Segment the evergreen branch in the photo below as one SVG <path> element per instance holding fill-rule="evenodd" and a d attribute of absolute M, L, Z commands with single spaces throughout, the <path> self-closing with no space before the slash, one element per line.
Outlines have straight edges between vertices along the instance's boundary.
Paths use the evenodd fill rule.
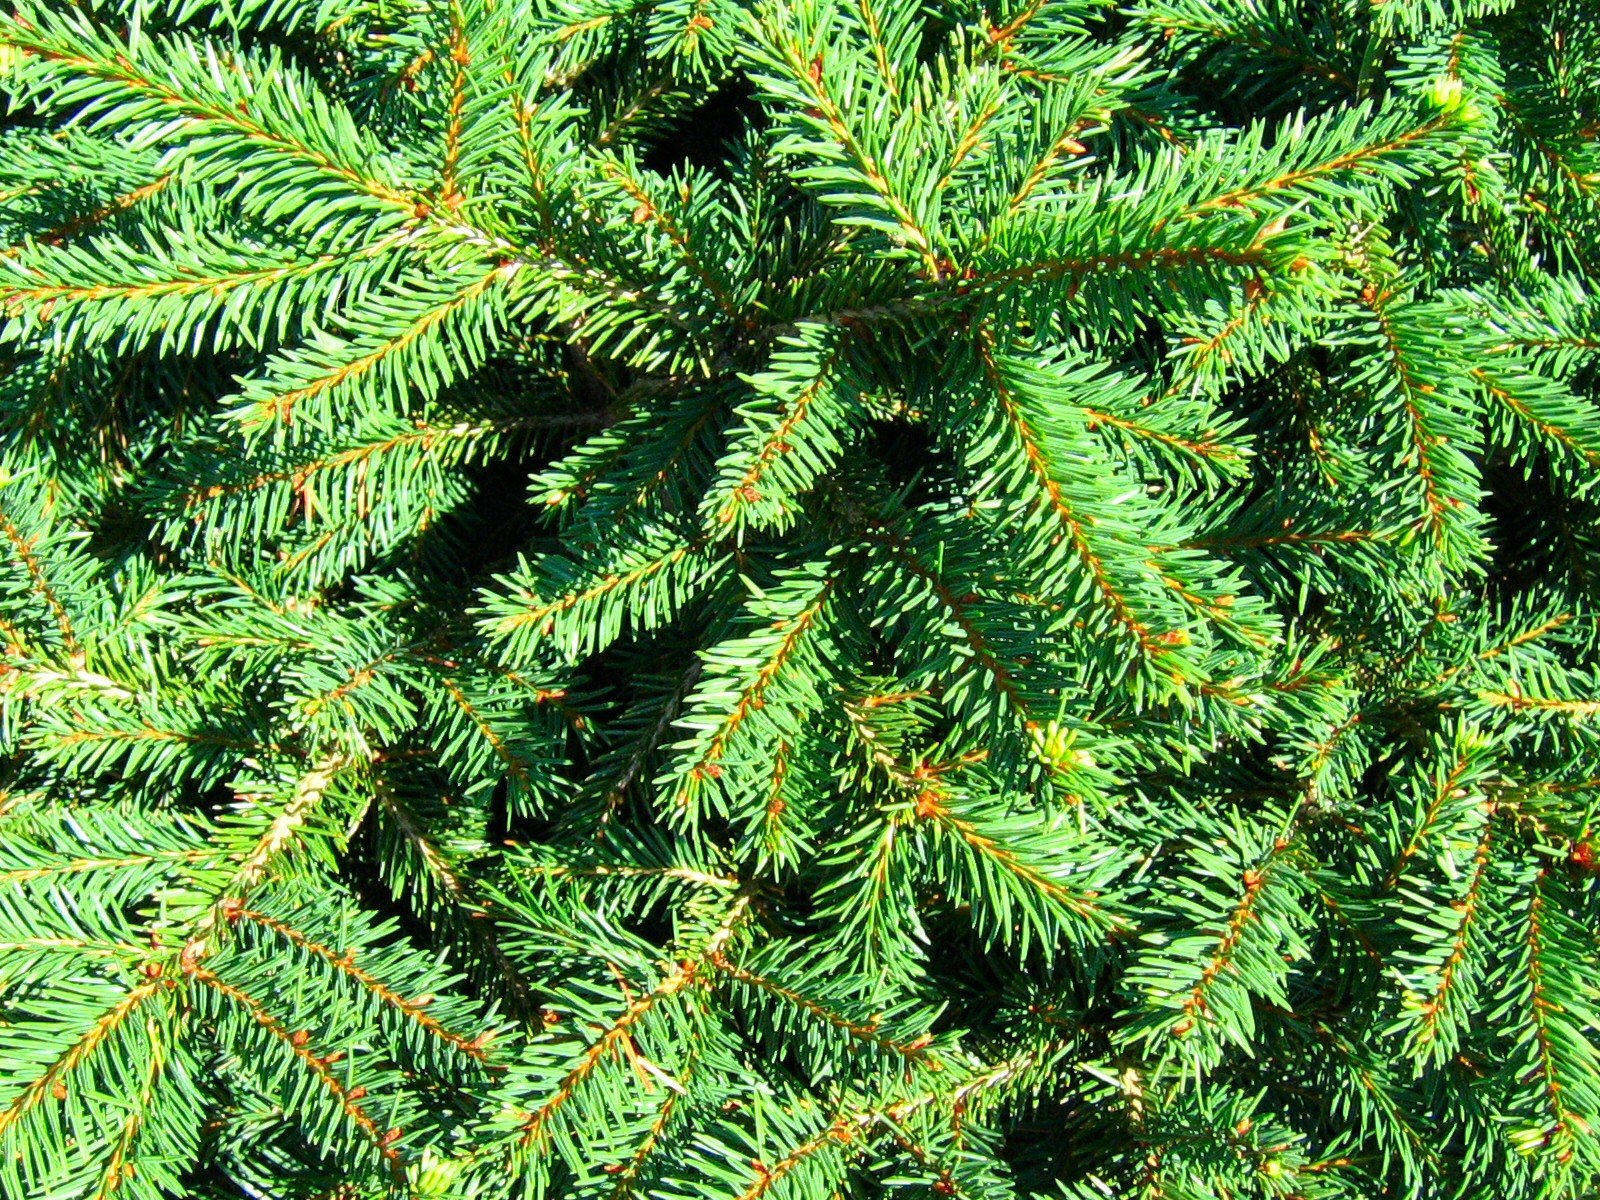
<path fill-rule="evenodd" d="M 288 924 L 269 915 L 246 907 L 230 910 L 231 921 L 248 920 L 277 934 L 286 941 L 327 963 L 343 976 L 349 978 L 367 991 L 385 1006 L 393 1009 L 435 1038 L 472 1058 L 487 1062 L 487 1052 L 482 1039 L 470 1039 L 447 1029 L 425 1011 L 425 1006 L 402 996 L 356 964 L 354 950 L 338 952 Z"/>
<path fill-rule="evenodd" d="M 1219 194 L 1188 210 L 1184 217 L 1195 218 L 1214 210 L 1248 207 L 1250 203 L 1267 196 L 1291 190 L 1313 180 L 1361 170 L 1375 160 L 1390 156 L 1443 130 L 1451 128 L 1457 118 L 1451 111 L 1441 111 L 1421 124 L 1384 140 L 1340 154 L 1320 163 L 1287 171 L 1268 180 Z"/>
<path fill-rule="evenodd" d="M 85 232 L 90 230 L 164 192 L 174 182 L 175 174 L 168 172 L 149 182 L 120 195 L 87 213 L 81 214 L 49 229 L 35 238 L 37 242 L 48 245 L 60 245 Z M 21 244 L 0 250 L 0 259 L 16 257 L 24 248 Z M 16 198 L 12 196 L 0 196 L 0 201 Z"/>
<path fill-rule="evenodd" d="M 1054 1182 L 1070 1196 L 1586 1196 L 1600 1179 L 1600 1009 L 1594 988 L 1600 541 L 1596 392 L 1600 38 L 1577 1 L 1308 6 L 1296 0 L 1017 0 L 927 7 L 916 0 L 362 0 L 338 4 L 14 0 L 1 14 L 0 329 L 0 1194 L 130 1200 L 186 1195 L 792 1200 L 906 1189 L 986 1200 Z"/>
<path fill-rule="evenodd" d="M 1401 876 L 1432 832 L 1447 802 L 1462 795 L 1461 783 L 1478 763 L 1480 747 L 1468 745 L 1459 752 L 1451 766 L 1437 783 L 1420 821 L 1401 848 L 1380 886 L 1385 891 L 1392 891 L 1397 885 Z"/>
<path fill-rule="evenodd" d="M 195 485 L 183 493 L 185 507 L 190 513 L 199 512 L 218 501 L 245 495 L 288 482 L 300 491 L 319 476 L 366 465 L 396 451 L 413 449 L 424 453 L 440 455 L 453 443 L 467 444 L 495 433 L 537 429 L 545 423 L 536 417 L 509 417 L 501 419 L 458 421 L 450 425 L 420 423 L 418 427 L 332 453 L 288 468 L 266 471 L 235 481 Z"/>
<path fill-rule="evenodd" d="M 830 136 L 851 162 L 871 194 L 890 216 L 901 235 L 920 259 L 923 273 L 931 281 L 938 282 L 942 277 L 939 259 L 931 236 L 919 223 L 910 205 L 897 193 L 878 158 L 867 149 L 853 131 L 845 112 L 828 87 L 826 73 L 821 60 L 807 61 L 800 42 L 786 31 L 768 27 L 766 33 L 790 79 L 811 102 L 808 117 Z"/>
<path fill-rule="evenodd" d="M 1537 1050 L 1536 1065 L 1537 1075 L 1542 1084 L 1542 1097 L 1553 1123 L 1545 1138 L 1545 1145 L 1549 1146 L 1558 1138 L 1568 1143 L 1591 1132 L 1586 1122 L 1568 1106 L 1558 1065 L 1557 1038 L 1553 1018 L 1563 1007 L 1549 995 L 1550 988 L 1547 980 L 1545 898 L 1543 887 L 1549 868 L 1543 868 L 1534 882 L 1527 918 L 1525 969 L 1530 990 L 1529 1012 L 1534 1029 Z M 1570 1154 L 1565 1145 L 1559 1153 Z"/>
<path fill-rule="evenodd" d="M 609 822 L 626 798 L 628 791 L 639 778 L 664 737 L 678 716 L 684 699 L 695 688 L 704 665 L 698 659 L 685 669 L 676 687 L 642 737 L 638 740 L 605 792 L 602 824 Z"/>
<path fill-rule="evenodd" d="M 449 60 L 455 68 L 451 84 L 442 161 L 439 203 L 452 213 L 461 206 L 462 198 L 458 188 L 457 171 L 460 156 L 464 112 L 467 98 L 468 68 L 471 64 L 471 55 L 467 42 L 464 14 L 459 0 L 452 0 L 449 6 Z"/>
<path fill-rule="evenodd" d="M 175 297 L 203 296 L 219 298 L 234 290 L 268 285 L 294 278 L 305 278 L 350 264 L 350 257 L 326 253 L 304 261 L 208 276 L 183 276 L 171 279 L 132 283 L 59 284 L 47 283 L 25 288 L 15 287 L 0 289 L 0 305 L 15 309 L 25 302 L 42 304 L 41 314 L 48 315 L 59 302 L 96 302 L 110 300 L 150 301 Z M 392 236 L 375 244 L 370 252 L 375 254 L 401 240 Z M 36 266 L 33 273 L 43 273 Z"/>
<path fill-rule="evenodd" d="M 1328 530 L 1303 532 L 1294 531 L 1275 534 L 1233 535 L 1216 535 L 1188 540 L 1181 544 L 1181 548 L 1218 550 L 1222 551 L 1252 549 L 1283 545 L 1331 546 L 1365 543 L 1380 540 L 1382 535 L 1374 530 Z"/>
<path fill-rule="evenodd" d="M 427 310 L 417 319 L 376 348 L 352 360 L 341 363 L 309 382 L 289 390 L 256 401 L 253 406 L 255 421 L 288 425 L 296 405 L 320 395 L 330 389 L 362 378 L 437 328 L 457 312 L 473 304 L 490 289 L 515 275 L 517 263 L 496 266 L 443 303 Z"/>
<path fill-rule="evenodd" d="M 1437 452 L 1442 435 L 1430 427 L 1426 396 L 1437 389 L 1416 377 L 1402 339 L 1389 310 L 1391 292 L 1370 284 L 1362 291 L 1361 302 L 1374 316 L 1396 378 L 1400 385 L 1402 402 L 1410 432 L 1410 459 L 1422 484 L 1425 513 L 1422 524 L 1441 544 L 1457 510 L 1463 506 L 1461 497 L 1449 494 L 1443 479 L 1446 470 Z"/>
<path fill-rule="evenodd" d="M 374 792 L 379 804 L 408 844 L 412 846 L 428 874 L 464 918 L 463 925 L 468 935 L 479 947 L 494 968 L 510 999 L 513 1015 L 522 1016 L 532 1007 L 531 991 L 523 974 L 502 946 L 493 923 L 474 899 L 461 875 L 430 837 L 419 818 L 380 774 L 374 780 Z"/>
<path fill-rule="evenodd" d="M 1034 892 L 1097 924 L 1106 924 L 1114 928 L 1127 928 L 1127 919 L 1109 911 L 1097 901 L 1097 897 L 1062 885 L 1022 859 L 1017 853 L 984 833 L 971 821 L 958 816 L 948 808 L 939 788 L 924 786 L 917 798 L 916 817 L 929 821 L 958 838 L 984 859 L 1015 879 L 1026 889 Z"/>
<path fill-rule="evenodd" d="M 744 507 L 755 503 L 762 497 L 761 488 L 764 478 L 781 457 L 792 452 L 791 440 L 813 411 L 820 395 L 832 385 L 832 375 L 844 355 L 845 343 L 841 339 L 833 345 L 826 357 L 817 363 L 814 377 L 794 395 L 784 400 L 784 415 L 761 439 L 758 446 L 747 456 L 750 460 L 748 467 L 733 486 L 725 489 L 726 497 L 714 516 L 715 525 L 724 526 L 735 522 Z"/>
<path fill-rule="evenodd" d="M 780 999 L 811 1017 L 845 1033 L 852 1038 L 897 1055 L 911 1062 L 928 1065 L 931 1069 L 938 1070 L 938 1060 L 925 1045 L 897 1042 L 879 1033 L 876 1022 L 856 1022 L 797 991 L 730 961 L 718 951 L 706 959 L 711 965 L 731 978 Z"/>
<path fill-rule="evenodd" d="M 783 625 L 783 634 L 764 661 L 760 663 L 738 694 L 732 707 L 710 731 L 701 748 L 685 772 L 687 779 L 698 781 L 721 772 L 719 763 L 744 722 L 765 704 L 765 694 L 796 652 L 808 631 L 818 619 L 828 602 L 838 581 L 837 575 L 828 575 L 821 581 L 821 585 L 806 605 Z M 685 791 L 679 800 L 680 805 L 689 803 L 690 793 Z"/>
<path fill-rule="evenodd" d="M 1223 974 L 1231 968 L 1249 926 L 1258 919 L 1258 908 L 1275 867 L 1295 842 L 1281 837 L 1259 865 L 1246 869 L 1240 878 L 1241 893 L 1203 966 L 1198 978 L 1182 999 L 1179 1019 L 1171 1027 L 1173 1033 L 1182 1036 L 1192 1030 L 1197 1023 L 1210 1017 L 1210 996 Z"/>
<path fill-rule="evenodd" d="M 905 569 L 928 585 L 953 623 L 960 632 L 973 660 L 982 668 L 992 685 L 1025 720 L 1031 716 L 1028 698 L 1014 676 L 1012 668 L 991 647 L 987 638 L 969 614 L 970 604 L 966 597 L 957 594 L 940 574 L 921 560 L 909 542 L 884 533 L 869 532 L 862 535 L 866 541 L 887 546 Z"/>
<path fill-rule="evenodd" d="M 350 185 L 356 192 L 410 211 L 416 203 L 410 196 L 331 157 L 327 153 L 298 141 L 281 131 L 270 129 L 249 117 L 247 105 L 243 109 L 190 96 L 142 69 L 125 53 L 106 60 L 85 55 L 62 43 L 54 42 L 15 16 L 4 24 L 0 39 L 5 44 L 86 77 L 116 84 L 169 110 L 173 116 L 215 123 L 246 140 L 298 159 Z"/>
<path fill-rule="evenodd" d="M 993 337 L 986 331 L 980 331 L 976 343 L 988 381 L 1023 452 L 1038 489 L 1047 507 L 1062 527 L 1066 541 L 1090 581 L 1099 599 L 1116 623 L 1132 636 L 1142 653 L 1152 658 L 1159 658 L 1167 651 L 1157 636 L 1135 612 L 1130 602 L 1110 576 L 1089 538 L 1086 522 L 1067 500 L 1050 462 L 1021 405 L 1003 376 L 996 358 Z"/>
<path fill-rule="evenodd" d="M 1489 705 L 1516 711 L 1529 711 L 1565 715 L 1579 721 L 1600 714 L 1600 700 L 1585 700 L 1485 690 L 1478 693 L 1478 698 Z"/>
<path fill-rule="evenodd" d="M 396 1130 L 383 1130 L 361 1104 L 355 1088 L 348 1088 L 330 1066 L 326 1057 L 319 1056 L 309 1047 L 309 1040 L 297 1031 L 292 1031 L 259 1000 L 243 989 L 227 982 L 197 961 L 186 965 L 186 974 L 196 982 L 213 990 L 233 1003 L 293 1054 L 335 1100 L 351 1122 L 372 1144 L 385 1161 L 397 1181 L 404 1182 L 405 1162 L 403 1154 L 394 1144 Z"/>
<path fill-rule="evenodd" d="M 665 211 L 646 189 L 644 184 L 625 169 L 624 164 L 613 158 L 602 159 L 602 170 L 637 206 L 634 217 L 636 223 L 650 222 L 667 238 L 687 267 L 717 306 L 728 317 L 737 319 L 740 314 L 736 303 L 725 287 L 707 267 L 695 249 L 688 235 L 671 214 Z"/>
<path fill-rule="evenodd" d="M 36 550 L 37 539 L 26 538 L 8 513 L 0 508 L 0 533 L 10 545 L 13 555 L 27 573 L 33 590 L 44 600 L 61 635 L 63 645 L 70 659 L 80 659 L 83 653 L 72 621 L 63 602 L 50 581 Z"/>
<path fill-rule="evenodd" d="M 630 1030 L 657 1005 L 692 984 L 701 965 L 695 959 L 679 963 L 656 988 L 632 1001 L 588 1048 L 578 1062 L 561 1081 L 550 1098 L 521 1123 L 521 1146 L 542 1148 L 545 1143 L 546 1127 L 576 1091 L 608 1055 L 620 1049 L 630 1036 Z"/>
<path fill-rule="evenodd" d="M 646 1134 L 621 1172 L 608 1200 L 622 1200 L 633 1195 L 646 1163 L 663 1142 L 667 1127 L 681 1102 L 689 1093 L 686 1086 L 682 1088 L 669 1088 Z M 689 1070 L 679 1070 L 679 1083 L 688 1084 Z"/>
<path fill-rule="evenodd" d="M 159 728 L 147 722 L 135 729 L 75 729 L 52 740 L 58 745 L 65 747 L 111 743 L 147 742 L 170 743 L 187 746 L 212 746 L 229 749 L 245 750 L 258 748 L 260 744 L 250 740 L 229 737 L 225 735 Z"/>
<path fill-rule="evenodd" d="M 789 1151 L 769 1167 L 757 1161 L 752 1164 L 756 1169 L 756 1177 L 739 1195 L 738 1200 L 758 1200 L 815 1153 L 831 1145 L 849 1145 L 854 1141 L 857 1128 L 869 1122 L 870 1118 L 841 1115 L 832 1123 Z"/>
<path fill-rule="evenodd" d="M 100 1014 L 90 1026 L 58 1057 L 52 1061 L 40 1075 L 25 1086 L 0 1113 L 0 1136 L 4 1134 L 48 1096 L 59 1096 L 65 1089 L 67 1079 L 126 1021 L 133 1016 L 151 999 L 174 986 L 173 980 L 159 977 L 149 979 L 124 993 L 117 1002 Z"/>
<path fill-rule="evenodd" d="M 1139 439 L 1150 441 L 1202 458 L 1233 463 L 1243 461 L 1238 449 L 1216 441 L 1214 435 L 1191 437 L 1167 433 L 1121 416 L 1086 406 L 1083 411 L 1091 420 L 1090 428 L 1103 424 L 1123 431 Z"/>
<path fill-rule="evenodd" d="M 262 833 L 251 850 L 240 863 L 217 899 L 195 923 L 179 955 L 180 962 L 186 970 L 196 967 L 216 949 L 223 936 L 223 930 L 237 919 L 249 897 L 265 879 L 273 863 L 291 844 L 300 828 L 318 807 L 335 778 L 350 762 L 342 755 L 332 754 L 324 757 L 300 778 L 291 797 Z"/>
<path fill-rule="evenodd" d="M 159 1046 L 154 1047 L 144 1071 L 144 1081 L 133 1105 L 119 1128 L 95 1194 L 95 1200 L 111 1200 L 137 1173 L 137 1165 L 133 1160 L 134 1146 L 150 1118 L 157 1087 L 167 1068 L 168 1055 L 161 1053 Z M 152 1041 L 158 1038 L 155 1024 L 150 1023 Z"/>
<path fill-rule="evenodd" d="M 1250 327 L 1251 318 L 1257 318 L 1275 293 L 1264 285 L 1248 289 L 1245 305 L 1210 336 L 1202 339 L 1184 338 L 1186 352 L 1183 362 L 1165 396 L 1181 395 L 1186 380 L 1196 380 L 1210 363 L 1219 358 L 1226 360 L 1228 356 L 1227 345 Z"/>
<path fill-rule="evenodd" d="M 144 957 L 148 948 L 131 943 L 93 941 L 81 938 L 35 937 L 22 940 L 0 941 L 0 954 L 27 951 L 56 952 L 72 955 L 98 956 L 111 958 L 124 957 Z M 12 881 L 6 876 L 0 876 L 0 883 Z M 14 877 L 17 873 L 8 873 Z"/>
<path fill-rule="evenodd" d="M 525 786 L 530 782 L 531 776 L 528 763 L 514 752 L 505 739 L 483 716 L 471 702 L 454 680 L 442 677 L 440 683 L 453 702 L 467 719 L 471 727 L 479 733 L 488 744 L 496 758 L 504 764 L 508 777 Z"/>
<path fill-rule="evenodd" d="M 1218 41 L 1232 42 L 1252 50 L 1292 62 L 1305 74 L 1334 83 L 1349 93 L 1355 94 L 1361 91 L 1356 81 L 1342 70 L 1318 59 L 1295 47 L 1272 40 L 1243 23 L 1231 25 L 1187 15 L 1176 4 L 1171 7 L 1148 5 L 1141 11 L 1140 17 L 1164 33 L 1190 33 Z"/>
<path fill-rule="evenodd" d="M 677 865 L 656 867 L 600 863 L 583 865 L 557 864 L 536 864 L 528 868 L 534 874 L 559 878 L 668 878 L 703 887 L 720 890 L 738 890 L 743 883 L 737 878 Z"/>
<path fill-rule="evenodd" d="M 1574 427 L 1536 412 L 1524 398 L 1518 396 L 1482 368 L 1474 368 L 1471 373 L 1489 395 L 1502 404 L 1541 436 L 1558 445 L 1591 466 L 1600 466 L 1600 449 L 1594 437 L 1580 427 Z"/>
<path fill-rule="evenodd" d="M 896 101 L 900 99 L 902 90 L 897 77 L 897 73 L 890 61 L 890 53 L 884 37 L 883 23 L 874 7 L 873 0 L 857 0 L 856 6 L 872 50 L 872 56 L 880 81 L 888 95 Z"/>
<path fill-rule="evenodd" d="M 0 873 L 0 884 L 14 884 L 31 882 L 63 875 L 73 875 L 102 870 L 112 870 L 162 862 L 187 863 L 202 862 L 220 857 L 220 851 L 211 847 L 193 849 L 156 850 L 141 854 L 110 857 L 91 857 L 76 859 L 57 865 L 18 869 Z"/>
<path fill-rule="evenodd" d="M 739 1195 L 739 1200 L 758 1200 L 814 1155 L 832 1147 L 854 1147 L 864 1153 L 876 1137 L 896 1132 L 914 1114 L 933 1105 L 947 1106 L 953 1115 L 964 1112 L 987 1092 L 1023 1077 L 1039 1056 L 1033 1052 L 1026 1052 L 975 1074 L 948 1092 L 926 1091 L 871 1107 L 844 1106 L 830 1123 L 802 1141 L 769 1166 L 757 1160 L 752 1163 L 756 1175 Z"/>
<path fill-rule="evenodd" d="M 332 688 L 304 699 L 299 706 L 306 717 L 313 719 L 338 706 L 349 709 L 349 696 L 381 679 L 380 668 L 408 657 L 416 646 L 393 647 L 345 670 L 346 678 Z"/>
<path fill-rule="evenodd" d="M 1092 117 L 1084 117 L 1075 121 L 1054 139 L 1030 168 L 1020 183 L 1007 200 L 1006 211 L 1010 215 L 1019 212 L 1048 177 L 1064 156 L 1076 157 L 1087 153 L 1087 148 L 1079 139 L 1079 134 L 1084 134 L 1095 124 Z"/>
<path fill-rule="evenodd" d="M 1062 255 L 1014 266 L 974 272 L 953 290 L 957 296 L 979 295 L 1002 290 L 1009 285 L 1067 279 L 1079 279 L 1096 274 L 1126 270 L 1137 272 L 1149 270 L 1167 272 L 1210 265 L 1268 268 L 1272 259 L 1264 244 L 1241 249 L 1224 245 L 1195 245 L 1134 249 L 1082 257 Z"/>
<path fill-rule="evenodd" d="M 650 547 L 635 564 L 620 572 L 608 571 L 547 601 L 525 587 L 517 598 L 516 610 L 492 623 L 493 631 L 503 636 L 522 636 L 536 641 L 559 633 L 559 619 L 572 618 L 621 593 L 626 594 L 658 581 L 670 581 L 672 570 L 704 553 L 705 543 L 674 540 L 659 547 Z"/>
<path fill-rule="evenodd" d="M 773 763 L 763 808 L 762 844 L 770 853 L 782 845 L 783 817 L 788 805 L 783 796 L 785 784 L 789 777 L 791 748 L 789 741 L 780 738 L 773 752 Z"/>
<path fill-rule="evenodd" d="M 1012 45 L 1047 5 L 1050 0 L 1029 0 L 1010 21 L 1000 27 L 987 22 L 986 34 L 990 44 L 1003 54 L 1010 52 Z"/>
<path fill-rule="evenodd" d="M 1419 1021 L 1410 1038 L 1412 1046 L 1424 1051 L 1444 1038 L 1443 1023 L 1448 1015 L 1447 1008 L 1467 961 L 1470 938 L 1481 920 L 1485 899 L 1485 889 L 1490 867 L 1494 828 L 1492 804 L 1489 819 L 1485 821 L 1482 835 L 1474 852 L 1472 870 L 1466 891 L 1453 906 L 1459 913 L 1459 922 L 1448 953 L 1438 972 L 1433 991 L 1419 1007 Z"/>
<path fill-rule="evenodd" d="M 601 1032 L 562 1080 L 548 1100 L 521 1122 L 520 1147 L 542 1146 L 550 1122 L 601 1062 L 629 1038 L 631 1029 L 657 1005 L 698 982 L 705 962 L 723 950 L 748 912 L 751 898 L 747 893 L 736 899 L 704 946 L 692 957 L 680 960 L 651 991 L 630 1001 L 621 1014 Z"/>

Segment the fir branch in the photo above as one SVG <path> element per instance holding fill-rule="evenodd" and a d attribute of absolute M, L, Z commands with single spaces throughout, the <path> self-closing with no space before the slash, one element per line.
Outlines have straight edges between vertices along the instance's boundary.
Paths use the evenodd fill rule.
<path fill-rule="evenodd" d="M 730 978 L 778 998 L 815 1019 L 843 1032 L 851 1038 L 892 1053 L 911 1062 L 939 1070 L 938 1058 L 924 1045 L 897 1042 L 882 1035 L 874 1022 L 856 1022 L 795 990 L 730 961 L 719 951 L 708 956 L 706 961 Z"/>
<path fill-rule="evenodd" d="M 1419 1022 L 1411 1034 L 1411 1042 L 1422 1054 L 1445 1037 L 1444 1025 L 1461 976 L 1467 963 L 1470 942 L 1483 923 L 1486 885 L 1491 865 L 1495 827 L 1492 804 L 1474 855 L 1471 873 L 1466 890 L 1454 907 L 1459 908 L 1459 923 L 1443 964 L 1438 970 L 1434 989 L 1419 1006 Z"/>
<path fill-rule="evenodd" d="M 764 706 L 766 693 L 797 651 L 803 640 L 830 600 L 838 581 L 837 575 L 827 575 L 803 608 L 782 624 L 782 635 L 737 695 L 733 705 L 703 740 L 702 747 L 683 773 L 694 782 L 721 772 L 720 762 L 742 726 L 752 714 Z M 689 803 L 691 790 L 684 790 L 678 801 L 679 805 Z"/>
<path fill-rule="evenodd" d="M 230 924 L 246 919 L 276 934 L 289 943 L 320 959 L 367 991 L 383 1005 L 394 1010 L 429 1034 L 463 1054 L 481 1061 L 487 1061 L 487 1050 L 481 1038 L 469 1038 L 449 1030 L 428 1014 L 423 1004 L 405 998 L 356 964 L 354 950 L 336 951 L 283 921 L 247 907 L 229 909 Z"/>
<path fill-rule="evenodd" d="M 385 1161 L 396 1180 L 403 1182 L 405 1175 L 405 1157 L 395 1143 L 394 1130 L 382 1130 L 376 1120 L 360 1103 L 354 1088 L 348 1087 L 330 1067 L 326 1058 L 318 1055 L 311 1049 L 308 1039 L 291 1030 L 257 998 L 238 986 L 228 983 L 197 961 L 186 965 L 186 974 L 197 983 L 211 989 L 237 1006 L 251 1019 L 291 1053 L 335 1100 L 346 1116 Z"/>
<path fill-rule="evenodd" d="M 1592 700 L 1533 695 L 1486 690 L 1479 693 L 1479 699 L 1488 705 L 1518 711 L 1528 711 L 1569 717 L 1574 720 L 1582 720 L 1600 714 L 1600 700 Z"/>
<path fill-rule="evenodd" d="M 443 303 L 426 311 L 404 329 L 386 339 L 383 344 L 352 360 L 340 363 L 324 374 L 300 386 L 257 400 L 253 406 L 253 423 L 288 425 L 296 405 L 314 398 L 331 389 L 360 379 L 434 330 L 457 312 L 475 303 L 490 289 L 513 277 L 518 264 L 514 263 L 498 265 L 461 289 Z"/>
<path fill-rule="evenodd" d="M 157 976 L 129 989 L 111 1006 L 98 1015 L 90 1026 L 36 1078 L 19 1091 L 0 1114 L 0 1135 L 6 1135 L 12 1127 L 49 1096 L 54 1096 L 68 1086 L 66 1082 L 120 1026 L 135 1016 L 148 1003 L 174 986 L 173 980 Z"/>
<path fill-rule="evenodd" d="M 0 533 L 9 544 L 13 556 L 22 565 L 28 576 L 32 588 L 46 604 L 58 630 L 69 659 L 79 659 L 82 654 L 73 621 L 59 595 L 50 582 L 43 563 L 37 553 L 37 539 L 27 537 L 6 512 L 0 508 Z"/>
<path fill-rule="evenodd" d="M 549 1126 L 564 1104 L 607 1057 L 619 1049 L 628 1038 L 631 1029 L 659 1004 L 698 982 L 705 963 L 728 943 L 747 914 L 751 897 L 746 894 L 738 897 L 730 907 L 711 936 L 695 956 L 680 960 L 651 991 L 631 1000 L 620 1014 L 595 1039 L 545 1102 L 521 1122 L 520 1148 L 542 1145 Z"/>
<path fill-rule="evenodd" d="M 1048 509 L 1062 527 L 1065 539 L 1093 586 L 1096 594 L 1117 625 L 1133 638 L 1143 655 L 1158 660 L 1166 651 L 1158 636 L 1135 612 L 1130 601 L 1109 574 L 1100 555 L 1090 541 L 1087 524 L 1068 501 L 1040 441 L 1003 375 L 996 359 L 993 338 L 987 331 L 979 331 L 976 344 L 990 385 L 1016 437 Z"/>
<path fill-rule="evenodd" d="M 412 198 L 381 180 L 370 178 L 356 168 L 330 157 L 326 152 L 300 142 L 282 130 L 273 130 L 250 118 L 248 110 L 190 96 L 144 70 L 125 54 L 102 58 L 78 53 L 66 42 L 53 40 L 18 17 L 0 27 L 4 44 L 88 78 L 114 83 L 169 110 L 173 117 L 215 123 L 252 142 L 300 160 L 348 184 L 359 193 L 408 210 L 415 206 Z"/>
<path fill-rule="evenodd" d="M 323 758 L 300 777 L 290 798 L 263 831 L 252 848 L 233 872 L 224 890 L 193 926 L 179 956 L 180 963 L 187 970 L 198 967 L 203 960 L 214 952 L 253 891 L 265 880 L 276 859 L 289 848 L 301 827 L 318 808 L 337 775 L 350 764 L 344 755 L 332 754 Z"/>

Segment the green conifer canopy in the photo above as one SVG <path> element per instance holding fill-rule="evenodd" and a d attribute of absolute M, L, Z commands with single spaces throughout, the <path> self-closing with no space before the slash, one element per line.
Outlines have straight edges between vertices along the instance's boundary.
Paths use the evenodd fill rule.
<path fill-rule="evenodd" d="M 37 0 L 0 0 L 0 1187 L 3 1200 L 836 1200 L 1594 1200 L 1600 1179 L 1600 7 L 1595 0 L 41 0 Z"/>

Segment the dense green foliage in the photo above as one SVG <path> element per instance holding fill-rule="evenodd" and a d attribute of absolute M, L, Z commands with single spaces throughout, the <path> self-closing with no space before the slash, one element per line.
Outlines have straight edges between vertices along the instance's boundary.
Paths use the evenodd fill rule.
<path fill-rule="evenodd" d="M 1592 0 L 425 0 L 0 0 L 0 739 L 0 1197 L 185 1197 L 1137 1200 L 1600 1196 L 1600 629 L 1600 10 Z"/>

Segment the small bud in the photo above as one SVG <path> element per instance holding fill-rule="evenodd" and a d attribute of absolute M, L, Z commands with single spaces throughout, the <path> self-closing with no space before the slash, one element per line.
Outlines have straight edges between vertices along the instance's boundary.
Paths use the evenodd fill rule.
<path fill-rule="evenodd" d="M 1445 112 L 1453 112 L 1461 108 L 1463 101 L 1463 88 L 1460 78 L 1446 76 L 1434 81 L 1428 92 L 1428 99 L 1433 106 Z"/>

